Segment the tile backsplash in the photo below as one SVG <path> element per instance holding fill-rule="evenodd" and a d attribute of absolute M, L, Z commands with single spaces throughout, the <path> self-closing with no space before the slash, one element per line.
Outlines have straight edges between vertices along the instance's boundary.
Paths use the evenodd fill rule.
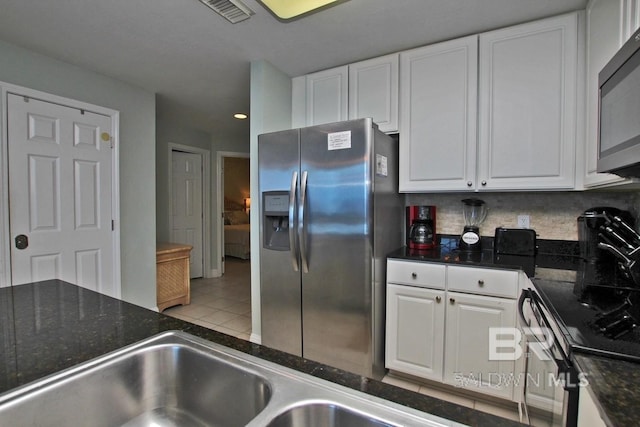
<path fill-rule="evenodd" d="M 640 221 L 640 192 L 634 192 L 539 192 L 517 193 L 462 193 L 406 194 L 406 205 L 433 205 L 437 206 L 436 223 L 436 231 L 440 234 L 460 234 L 464 225 L 461 200 L 467 198 L 478 198 L 485 201 L 489 210 L 487 217 L 480 229 L 482 236 L 493 236 L 496 227 L 517 228 L 517 215 L 530 215 L 530 228 L 536 230 L 538 238 L 557 240 L 577 240 L 577 217 L 588 208 L 599 206 L 611 206 L 630 211 L 636 220 L 637 225 Z"/>

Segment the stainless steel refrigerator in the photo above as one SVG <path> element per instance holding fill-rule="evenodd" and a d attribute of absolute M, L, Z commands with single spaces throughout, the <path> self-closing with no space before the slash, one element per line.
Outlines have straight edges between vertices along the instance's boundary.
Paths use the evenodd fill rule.
<path fill-rule="evenodd" d="M 380 378 L 384 372 L 384 322 L 386 254 L 403 245 L 403 199 L 398 192 L 398 142 L 380 131 L 371 119 L 360 119 L 259 135 L 258 142 L 260 209 L 260 267 L 262 344 L 329 365 L 369 377 Z"/>

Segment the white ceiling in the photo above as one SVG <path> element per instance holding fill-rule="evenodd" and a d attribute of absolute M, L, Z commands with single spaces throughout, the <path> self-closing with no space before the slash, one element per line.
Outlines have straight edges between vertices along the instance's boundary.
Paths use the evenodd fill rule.
<path fill-rule="evenodd" d="M 196 0 L 0 0 L 0 39 L 124 81 L 158 94 L 159 111 L 179 113 L 192 126 L 206 130 L 218 135 L 248 137 L 249 122 L 231 119 L 232 114 L 239 111 L 249 112 L 250 61 L 266 60 L 291 77 L 405 49 L 579 9 L 584 9 L 587 0 L 351 0 L 294 22 L 280 23 L 254 0 L 242 0 L 256 13 L 249 19 L 237 24 L 230 23 Z"/>

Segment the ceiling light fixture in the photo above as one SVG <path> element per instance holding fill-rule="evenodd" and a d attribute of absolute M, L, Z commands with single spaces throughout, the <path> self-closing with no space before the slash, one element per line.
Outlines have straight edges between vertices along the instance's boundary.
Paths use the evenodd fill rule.
<path fill-rule="evenodd" d="M 233 117 L 237 119 L 242 120 L 247 119 L 248 116 L 246 114 L 242 113 L 235 113 Z"/>
<path fill-rule="evenodd" d="M 331 7 L 349 0 L 257 0 L 266 8 L 279 20 L 285 22 L 300 18 L 309 14 L 317 12 L 326 8 Z"/>

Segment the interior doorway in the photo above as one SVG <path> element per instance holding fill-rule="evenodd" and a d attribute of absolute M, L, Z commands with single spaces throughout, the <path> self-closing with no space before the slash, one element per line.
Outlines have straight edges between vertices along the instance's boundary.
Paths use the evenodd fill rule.
<path fill-rule="evenodd" d="M 12 85 L 0 84 L 2 103 L 6 108 L 6 119 L 1 153 L 2 191 L 9 203 L 4 204 L 0 216 L 2 227 L 0 234 L 5 245 L 0 250 L 0 264 L 9 267 L 1 271 L 0 286 L 5 286 L 50 279 L 60 279 L 117 298 L 121 295 L 120 283 L 118 142 L 118 113 L 113 110 Z"/>
<path fill-rule="evenodd" d="M 218 172 L 218 209 L 220 213 L 218 228 L 218 253 L 221 254 L 220 260 L 220 275 L 225 274 L 225 259 L 229 256 L 245 260 L 250 260 L 250 228 L 249 217 L 251 205 L 250 192 L 250 164 L 249 153 L 233 152 L 218 152 L 217 158 Z"/>
<path fill-rule="evenodd" d="M 193 245 L 190 255 L 190 278 L 211 277 L 209 265 L 209 251 L 210 241 L 208 227 L 210 215 L 209 210 L 210 203 L 209 188 L 210 165 L 209 167 L 210 151 L 180 144 L 170 143 L 169 148 L 169 209 L 169 234 L 172 242 Z"/>

